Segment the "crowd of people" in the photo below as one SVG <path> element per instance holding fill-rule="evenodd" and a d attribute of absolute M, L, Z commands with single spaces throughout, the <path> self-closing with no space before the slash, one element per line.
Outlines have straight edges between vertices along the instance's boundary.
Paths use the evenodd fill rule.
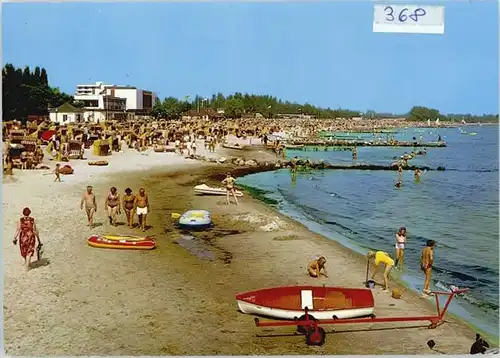
<path fill-rule="evenodd" d="M 367 265 L 373 264 L 371 279 L 373 283 L 381 265 L 384 267 L 383 274 L 383 290 L 388 292 L 390 275 L 392 269 L 403 271 L 404 267 L 404 255 L 407 242 L 407 228 L 401 227 L 395 235 L 395 259 L 388 253 L 384 251 L 369 251 L 367 254 Z M 424 280 L 422 293 L 422 297 L 428 297 L 432 294 L 430 289 L 432 270 L 434 259 L 433 251 L 436 245 L 435 240 L 427 240 L 426 246 L 422 249 L 420 263 L 420 269 L 424 275 Z M 311 277 L 318 278 L 322 275 L 328 277 L 326 269 L 326 258 L 322 256 L 317 259 L 313 260 L 308 266 L 307 272 Z M 367 272 L 367 280 L 368 278 L 368 270 Z"/>
<path fill-rule="evenodd" d="M 135 216 L 137 215 L 138 221 L 138 225 L 144 233 L 147 228 L 147 216 L 150 212 L 150 204 L 148 196 L 144 188 L 140 188 L 136 196 L 133 192 L 131 188 L 125 188 L 123 197 L 120 196 L 116 187 L 111 187 L 104 201 L 104 209 L 109 220 L 109 224 L 116 227 L 118 223 L 117 219 L 122 212 L 122 207 L 126 216 L 128 228 L 135 228 Z M 86 212 L 88 223 L 87 225 L 92 228 L 94 225 L 94 216 L 97 211 L 96 197 L 91 186 L 87 186 L 86 190 L 83 195 L 80 204 L 80 209 Z"/>

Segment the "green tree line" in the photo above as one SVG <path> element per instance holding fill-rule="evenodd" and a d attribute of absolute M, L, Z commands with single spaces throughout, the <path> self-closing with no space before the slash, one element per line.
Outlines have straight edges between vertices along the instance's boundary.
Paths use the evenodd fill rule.
<path fill-rule="evenodd" d="M 49 85 L 47 72 L 45 68 L 36 67 L 33 71 L 27 66 L 23 69 L 14 67 L 12 64 L 7 64 L 3 67 L 2 74 L 2 81 L 3 85 L 2 94 L 3 120 L 8 121 L 15 119 L 25 121 L 28 115 L 47 115 L 49 107 L 56 107 L 68 102 L 74 104 L 74 98 L 71 96 L 62 92 L 57 88 Z"/>
<path fill-rule="evenodd" d="M 307 103 L 303 104 L 282 100 L 270 95 L 257 95 L 238 92 L 227 96 L 220 93 L 215 94 L 210 97 L 190 96 L 180 99 L 173 97 L 167 97 L 162 101 L 157 99 L 153 107 L 152 115 L 156 118 L 177 119 L 191 111 L 198 112 L 210 112 L 214 113 L 222 109 L 226 118 L 239 118 L 246 115 L 252 116 L 258 113 L 266 117 L 274 117 L 278 114 L 307 115 L 325 119 L 362 117 L 368 119 L 404 117 L 414 121 L 434 121 L 438 118 L 442 121 L 491 122 L 499 122 L 499 115 L 487 114 L 480 116 L 468 114 L 451 114 L 445 115 L 434 109 L 421 106 L 414 106 L 407 114 L 399 115 L 393 115 L 385 113 L 378 113 L 372 110 L 362 112 L 339 108 L 335 109 L 318 107 Z M 3 113 L 3 120 L 8 121 L 13 119 L 24 120 L 30 115 L 47 115 L 49 107 L 57 107 L 67 102 L 77 107 L 81 107 L 81 103 L 75 102 L 73 96 L 63 93 L 58 88 L 49 86 L 47 71 L 37 66 L 32 72 L 28 66 L 23 69 L 15 67 L 11 64 L 6 64 L 2 71 L 3 91 L 2 95 Z"/>
<path fill-rule="evenodd" d="M 318 118 L 334 118 L 341 117 L 346 118 L 359 117 L 361 112 L 338 108 L 339 109 L 322 108 L 308 104 L 300 104 L 282 100 L 269 95 L 244 94 L 237 91 L 236 93 L 226 96 L 220 93 L 204 98 L 198 95 L 193 98 L 187 96 L 181 100 L 169 96 L 162 101 L 157 99 L 153 109 L 153 116 L 158 118 L 177 119 L 190 110 L 197 112 L 203 112 L 203 110 L 212 110 L 213 112 L 223 109 L 225 118 L 239 118 L 246 115 L 252 115 L 259 113 L 266 117 L 273 117 L 278 114 L 305 115 L 310 115 Z"/>
<path fill-rule="evenodd" d="M 441 113 L 436 109 L 429 108 L 421 106 L 414 106 L 406 117 L 410 120 L 415 121 L 427 121 L 429 118 L 432 122 L 438 119 L 441 121 L 447 121 L 460 122 L 463 120 L 468 123 L 481 122 L 499 123 L 499 114 L 489 114 L 478 115 L 466 114 L 448 114 L 446 115 Z"/>

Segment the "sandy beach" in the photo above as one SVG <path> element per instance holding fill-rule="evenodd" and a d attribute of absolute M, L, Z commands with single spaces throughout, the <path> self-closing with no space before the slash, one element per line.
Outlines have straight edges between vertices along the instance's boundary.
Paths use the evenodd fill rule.
<path fill-rule="evenodd" d="M 255 327 L 252 316 L 239 313 L 234 297 L 237 292 L 283 285 L 308 284 L 353 287 L 363 287 L 366 269 L 364 258 L 335 242 L 321 237 L 245 194 L 239 205 L 226 206 L 224 197 L 200 197 L 193 194 L 193 186 L 205 182 L 213 185 L 213 176 L 233 168 L 226 164 L 213 164 L 184 158 L 174 153 L 138 152 L 130 150 L 110 156 L 108 167 L 91 167 L 84 161 L 70 161 L 76 173 L 63 177 L 63 183 L 54 183 L 49 171 L 15 171 L 13 178 L 4 179 L 3 203 L 4 317 L 5 346 L 7 355 L 134 355 L 367 354 L 434 354 L 425 343 L 430 339 L 437 341 L 436 349 L 447 354 L 467 354 L 476 334 L 464 323 L 448 316 L 446 323 L 434 330 L 427 329 L 427 322 L 413 324 L 395 323 L 350 325 L 326 326 L 327 340 L 323 347 L 307 347 L 302 336 L 294 335 L 294 327 L 264 329 Z M 154 235 L 158 245 L 153 251 L 125 251 L 90 248 L 86 240 L 93 233 L 139 234 L 138 230 L 124 226 L 112 227 L 106 222 L 103 199 L 111 186 L 117 187 L 121 195 L 127 186 L 136 192 L 140 186 L 146 188 L 151 204 L 148 235 Z M 22 209 L 30 206 L 45 247 L 43 259 L 29 273 L 23 271 L 19 249 L 11 243 Z M 434 314 L 434 303 L 407 290 L 399 301 L 377 288 L 374 292 L 377 316 L 405 316 Z M 205 209 L 213 213 L 214 229 L 187 238 L 172 225 L 171 212 L 182 213 L 191 209 Z M 101 224 L 93 229 L 87 228 L 85 214 L 78 206 L 86 185 L 92 185 L 98 201 L 96 223 Z M 326 257 L 330 278 L 313 279 L 305 275 L 306 266 L 312 257 L 320 254 Z M 254 150 L 237 155 L 264 159 L 273 157 L 256 145 Z M 216 154 L 225 157 L 237 154 L 221 150 Z M 119 221 L 125 221 L 123 213 Z"/>

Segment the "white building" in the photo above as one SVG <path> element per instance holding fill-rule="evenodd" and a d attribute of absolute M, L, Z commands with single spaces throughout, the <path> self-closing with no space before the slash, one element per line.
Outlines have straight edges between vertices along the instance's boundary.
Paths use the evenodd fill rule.
<path fill-rule="evenodd" d="M 61 124 L 65 124 L 81 122 L 83 121 L 84 114 L 82 109 L 77 108 L 68 103 L 64 103 L 64 104 L 58 107 L 49 110 L 49 117 L 51 122 Z"/>
<path fill-rule="evenodd" d="M 100 112 L 105 111 L 105 118 L 123 117 L 116 114 L 121 113 L 127 117 L 126 113 L 146 114 L 150 113 L 155 102 L 156 94 L 150 91 L 142 90 L 132 86 L 128 86 L 108 85 L 98 81 L 96 84 L 88 85 L 78 85 L 75 93 L 74 100 L 84 102 L 84 108 L 88 111 Z"/>

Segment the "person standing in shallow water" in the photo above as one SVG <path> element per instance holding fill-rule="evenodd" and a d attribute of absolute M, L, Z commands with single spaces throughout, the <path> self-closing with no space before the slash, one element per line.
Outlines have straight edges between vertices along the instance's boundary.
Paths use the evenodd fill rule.
<path fill-rule="evenodd" d="M 425 247 L 422 251 L 420 266 L 425 276 L 424 282 L 424 286 L 422 294 L 423 297 L 427 297 L 431 293 L 430 288 L 432 270 L 433 262 L 434 262 L 433 251 L 436 244 L 434 240 L 428 240 Z"/>
<path fill-rule="evenodd" d="M 395 250 L 396 254 L 395 267 L 397 269 L 403 270 L 404 268 L 404 253 L 406 242 L 406 228 L 402 226 L 396 234 Z"/>
<path fill-rule="evenodd" d="M 127 219 L 127 221 L 129 228 L 132 228 L 134 223 L 134 210 L 135 195 L 133 195 L 132 191 L 130 188 L 126 188 L 128 189 L 125 189 L 125 194 L 123 197 L 123 206 Z"/>
<path fill-rule="evenodd" d="M 17 244 L 17 240 L 19 237 L 19 244 L 21 255 L 24 260 L 24 267 L 27 272 L 30 268 L 32 256 L 34 255 L 36 243 L 38 240 L 38 247 L 41 248 L 42 244 L 40 240 L 38 231 L 35 223 L 35 219 L 30 216 L 31 210 L 27 207 L 23 209 L 23 216 L 18 223 L 17 230 L 13 240 L 13 244 L 16 245 Z"/>

